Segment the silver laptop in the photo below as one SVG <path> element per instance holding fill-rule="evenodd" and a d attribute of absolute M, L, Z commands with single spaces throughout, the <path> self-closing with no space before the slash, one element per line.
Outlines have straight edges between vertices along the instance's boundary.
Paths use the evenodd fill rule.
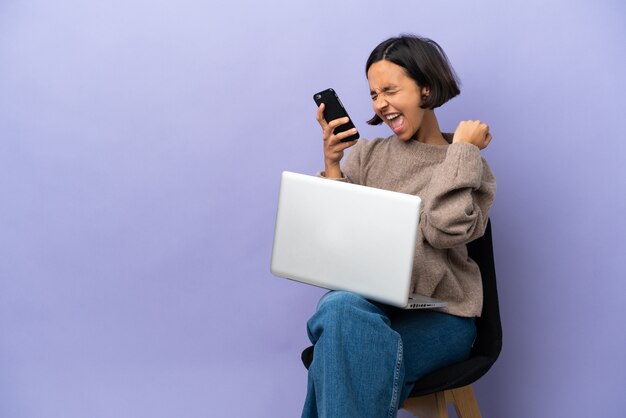
<path fill-rule="evenodd" d="M 409 294 L 421 200 L 416 196 L 283 171 L 281 182 L 271 263 L 271 271 L 274 275 L 333 290 L 349 290 L 372 300 L 407 309 L 429 308 L 446 306 L 446 302 L 419 295 Z"/>

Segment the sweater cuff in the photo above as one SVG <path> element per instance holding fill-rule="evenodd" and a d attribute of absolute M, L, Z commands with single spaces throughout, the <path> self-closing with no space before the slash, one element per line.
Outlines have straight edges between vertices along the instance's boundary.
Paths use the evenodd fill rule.
<path fill-rule="evenodd" d="M 462 142 L 458 142 L 450 145 L 447 152 L 447 158 L 456 165 L 456 178 L 469 186 L 476 188 L 480 187 L 483 171 L 483 163 L 479 148 L 473 144 Z"/>
<path fill-rule="evenodd" d="M 453 154 L 457 154 L 465 156 L 469 156 L 473 155 L 476 157 L 480 158 L 480 150 L 478 146 L 465 142 L 456 142 L 448 145 L 448 153 L 452 152 Z"/>
<path fill-rule="evenodd" d="M 331 180 L 343 182 L 347 182 L 347 178 L 345 176 L 343 172 L 342 173 L 341 172 L 342 176 L 341 178 L 329 178 L 329 180 Z M 321 171 L 316 174 L 318 176 L 316 177 L 327 178 L 325 175 L 325 171 Z"/>

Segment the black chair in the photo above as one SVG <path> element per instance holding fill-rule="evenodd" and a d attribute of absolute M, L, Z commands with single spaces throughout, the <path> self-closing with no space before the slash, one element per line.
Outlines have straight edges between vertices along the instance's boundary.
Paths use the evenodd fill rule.
<path fill-rule="evenodd" d="M 483 307 L 481 317 L 476 320 L 477 336 L 469 359 L 462 362 L 439 369 L 425 376 L 416 383 L 412 392 L 402 408 L 421 418 L 447 418 L 447 403 L 454 404 L 457 414 L 461 418 L 480 418 L 480 412 L 471 385 L 488 371 L 495 362 L 500 353 L 502 345 L 502 336 L 493 252 L 491 225 L 489 220 L 484 236 L 468 244 L 469 255 L 478 265 L 481 272 L 483 287 Z M 304 350 L 301 357 L 305 367 L 309 367 L 313 359 L 313 345 Z"/>

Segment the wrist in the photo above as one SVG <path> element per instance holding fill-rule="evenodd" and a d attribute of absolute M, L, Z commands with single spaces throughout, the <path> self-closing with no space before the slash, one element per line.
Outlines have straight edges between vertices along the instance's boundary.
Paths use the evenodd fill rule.
<path fill-rule="evenodd" d="M 325 177 L 330 178 L 342 178 L 342 175 L 339 164 L 327 164 L 329 163 L 325 164 L 325 171 L 324 173 Z"/>

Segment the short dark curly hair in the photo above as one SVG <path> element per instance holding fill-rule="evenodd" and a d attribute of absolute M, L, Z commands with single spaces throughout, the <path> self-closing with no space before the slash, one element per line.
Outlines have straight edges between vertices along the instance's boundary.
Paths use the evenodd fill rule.
<path fill-rule="evenodd" d="M 372 65 L 379 61 L 386 60 L 403 67 L 407 75 L 415 81 L 419 87 L 428 87 L 431 93 L 423 99 L 421 108 L 435 109 L 461 93 L 459 87 L 460 83 L 442 48 L 433 40 L 412 35 L 405 34 L 398 37 L 389 38 L 378 45 L 371 53 L 366 64 L 366 75 Z M 376 125 L 383 123 L 381 119 L 376 115 L 366 123 Z"/>

